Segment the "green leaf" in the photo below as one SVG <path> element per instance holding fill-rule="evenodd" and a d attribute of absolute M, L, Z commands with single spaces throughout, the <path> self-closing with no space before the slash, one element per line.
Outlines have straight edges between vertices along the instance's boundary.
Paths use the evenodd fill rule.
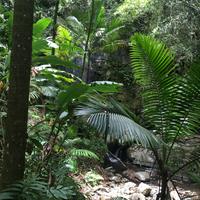
<path fill-rule="evenodd" d="M 38 20 L 33 26 L 33 36 L 36 37 L 41 37 L 44 32 L 50 24 L 51 24 L 52 20 L 51 18 L 45 18 Z"/>
<path fill-rule="evenodd" d="M 68 116 L 68 112 L 65 111 L 61 113 L 59 117 L 59 119 L 62 119 Z"/>
<path fill-rule="evenodd" d="M 69 61 L 63 60 L 58 57 L 53 55 L 48 55 L 50 56 L 42 56 L 34 57 L 32 60 L 33 64 L 35 65 L 50 64 L 54 66 L 64 66 L 68 68 L 78 68 L 78 66 Z"/>
<path fill-rule="evenodd" d="M 56 39 L 60 40 L 71 41 L 72 39 L 72 38 L 69 31 L 65 28 L 61 26 L 60 25 L 57 29 L 57 35 Z"/>
<path fill-rule="evenodd" d="M 148 147 L 152 146 L 157 147 L 159 144 L 158 139 L 154 136 L 152 132 L 149 131 L 133 121 L 132 117 L 123 107 L 119 105 L 114 101 L 108 101 L 104 98 L 100 98 L 97 96 L 89 96 L 87 101 L 82 103 L 76 108 L 74 112 L 76 116 L 81 116 L 86 118 L 88 124 L 93 127 L 106 138 L 107 141 L 117 140 L 122 143 L 129 142 L 136 142 L 144 146 Z"/>
<path fill-rule="evenodd" d="M 90 83 L 90 89 L 95 90 L 99 92 L 108 93 L 112 93 L 119 92 L 121 88 L 123 85 L 124 84 L 108 81 L 97 81 Z"/>
<path fill-rule="evenodd" d="M 140 84 L 143 88 L 142 94 L 144 106 L 144 114 L 148 123 L 154 125 L 153 129 L 158 133 L 166 137 L 168 135 L 171 128 L 171 124 L 173 109 L 175 104 L 175 100 L 178 93 L 177 80 L 174 71 L 175 67 L 174 62 L 174 56 L 166 46 L 161 42 L 149 36 L 144 35 L 140 34 L 135 34 L 131 39 L 131 59 L 135 78 L 138 84 Z"/>
<path fill-rule="evenodd" d="M 30 138 L 30 141 L 37 147 L 41 150 L 43 149 L 43 146 L 40 142 L 40 141 L 34 138 Z"/>
<path fill-rule="evenodd" d="M 36 55 L 41 53 L 44 52 L 49 49 L 49 47 L 47 41 L 43 39 L 37 38 L 38 39 L 33 39 L 32 46 L 32 50 L 33 48 L 32 53 L 34 55 Z"/>
<path fill-rule="evenodd" d="M 63 107 L 64 106 L 70 103 L 75 99 L 76 99 L 87 92 L 88 88 L 88 85 L 79 83 L 80 84 L 74 84 L 70 86 L 65 90 L 59 93 L 57 100 L 59 106 Z"/>
<path fill-rule="evenodd" d="M 58 88 L 51 86 L 41 86 L 41 91 L 44 96 L 49 97 L 55 97 L 57 95 L 58 89 Z"/>
<path fill-rule="evenodd" d="M 91 158 L 99 160 L 98 156 L 94 153 L 88 150 L 84 149 L 78 149 L 74 148 L 70 150 L 70 155 L 76 157 L 83 158 L 81 157 Z"/>

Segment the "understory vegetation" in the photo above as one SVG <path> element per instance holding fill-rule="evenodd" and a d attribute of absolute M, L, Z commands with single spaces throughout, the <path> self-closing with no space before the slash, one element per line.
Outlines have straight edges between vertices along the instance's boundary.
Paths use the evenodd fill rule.
<path fill-rule="evenodd" d="M 102 180 L 101 169 L 105 161 L 105 156 L 110 153 L 109 144 L 116 144 L 120 147 L 140 146 L 151 151 L 155 159 L 154 165 L 157 167 L 160 191 L 157 195 L 157 200 L 165 200 L 170 199 L 169 180 L 175 189 L 174 177 L 183 171 L 192 183 L 200 184 L 200 149 L 198 141 L 194 144 L 192 149 L 186 149 L 188 139 L 200 134 L 200 64 L 199 60 L 200 46 L 200 4 L 198 0 L 179 0 L 175 1 L 163 0 L 125 0 L 113 1 L 91 0 L 87 1 L 79 0 L 30 0 L 34 6 L 28 8 L 25 0 L 1 0 L 0 5 L 0 179 L 0 200 L 34 200 L 43 199 L 48 200 L 61 199 L 81 200 L 86 198 L 80 189 L 81 185 L 74 180 L 74 175 L 83 174 L 85 183 L 95 187 Z M 32 37 L 22 35 L 28 31 Z M 115 154 L 117 161 L 122 162 L 123 158 L 118 158 Z M 24 11 L 20 14 L 20 9 L 27 7 Z"/>

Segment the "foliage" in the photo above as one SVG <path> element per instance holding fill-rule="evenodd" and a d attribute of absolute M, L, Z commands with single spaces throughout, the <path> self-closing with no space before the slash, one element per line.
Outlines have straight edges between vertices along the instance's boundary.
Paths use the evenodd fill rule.
<path fill-rule="evenodd" d="M 92 185 L 93 186 L 97 186 L 98 185 L 100 181 L 104 180 L 103 177 L 94 171 L 90 171 L 86 173 L 84 177 L 84 178 L 86 182 L 87 183 Z"/>
<path fill-rule="evenodd" d="M 164 44 L 159 42 L 151 37 L 138 34 L 136 34 L 131 38 L 132 48 L 131 55 L 134 73 L 136 79 L 143 88 L 142 95 L 143 95 L 144 111 L 144 115 L 148 121 L 153 127 L 154 132 L 161 135 L 163 141 L 169 145 L 161 144 L 162 151 L 157 152 L 157 150 L 153 149 L 159 168 L 162 178 L 162 184 L 161 199 L 165 199 L 165 195 L 167 186 L 167 181 L 174 178 L 172 177 L 181 169 L 195 161 L 200 161 L 199 153 L 194 157 L 189 158 L 189 161 L 175 170 L 169 176 L 168 165 L 169 161 L 172 154 L 174 145 L 178 138 L 196 133 L 199 127 L 199 115 L 200 111 L 199 107 L 200 103 L 200 89 L 196 86 L 200 84 L 200 69 L 198 64 L 193 64 L 185 77 L 179 77 L 175 72 L 175 66 L 173 60 L 173 56 L 170 51 L 166 48 Z"/>
<path fill-rule="evenodd" d="M 199 54 L 199 38 L 200 40 L 199 32 L 200 8 L 200 4 L 198 0 L 194 0 L 188 1 L 189 0 L 166 1 L 160 1 L 154 0 L 152 4 L 152 10 L 155 14 L 152 23 L 152 34 L 164 42 L 177 54 L 178 60 L 181 66 L 185 64 L 189 64 L 197 58 Z"/>
<path fill-rule="evenodd" d="M 181 135 L 192 134 L 197 130 L 199 121 L 195 116 L 199 114 L 199 89 L 196 87 L 200 80 L 198 77 L 199 71 L 198 64 L 194 64 L 191 68 L 186 77 L 180 77 L 175 73 L 175 66 L 173 60 L 173 56 L 168 49 L 166 49 L 165 45 L 147 36 L 139 35 L 136 34 L 132 39 L 132 51 L 131 55 L 134 68 L 135 77 L 139 84 L 143 86 L 144 114 L 148 117 L 149 123 L 153 123 L 156 131 L 162 135 L 165 142 L 171 135 L 172 139 Z"/>
<path fill-rule="evenodd" d="M 64 187 L 60 185 L 58 185 L 55 187 L 49 187 L 46 182 L 42 181 L 43 180 L 38 180 L 34 178 L 31 178 L 14 184 L 9 187 L 1 192 L 0 195 L 0 199 L 4 200 L 9 199 L 9 200 L 13 199 L 22 200 L 31 200 L 46 199 L 50 200 L 57 199 L 71 199 L 75 194 L 73 190 L 73 187 L 69 186 L 70 187 Z"/>
<path fill-rule="evenodd" d="M 135 20 L 138 16 L 143 14 L 144 13 L 148 10 L 148 4 L 151 2 L 148 0 L 138 0 L 133 2 L 132 0 L 125 0 L 116 10 L 114 14 L 115 16 L 119 16 L 123 21 L 128 21 L 130 24 L 130 22 Z M 128 15 L 128 19 L 127 17 Z"/>
<path fill-rule="evenodd" d="M 100 96 L 89 96 L 87 100 L 77 107 L 75 111 L 75 115 L 82 116 L 86 117 L 88 124 L 97 129 L 98 132 L 103 134 L 106 141 L 113 141 L 117 139 L 122 143 L 131 142 L 136 141 L 134 142 L 140 143 L 145 146 L 149 146 L 154 145 L 158 142 L 151 132 L 150 132 L 133 121 L 134 116 L 132 113 L 112 99 L 108 101 Z"/>
<path fill-rule="evenodd" d="M 86 102 L 85 102 L 75 110 L 76 115 L 87 117 L 86 118 L 88 123 L 96 128 L 99 132 L 104 134 L 106 139 L 108 137 L 117 139 L 122 142 L 135 141 L 147 146 L 153 150 L 160 172 L 162 179 L 161 199 L 166 199 L 167 181 L 173 179 L 174 175 L 182 169 L 194 162 L 200 162 L 199 152 L 195 156 L 191 155 L 187 162 L 178 167 L 179 168 L 170 172 L 169 165 L 174 145 L 178 138 L 196 133 L 199 127 L 200 101 L 200 89 L 196 86 L 200 84 L 200 69 L 198 64 L 193 64 L 185 77 L 178 76 L 175 72 L 174 56 L 164 44 L 148 36 L 140 34 L 135 34 L 131 39 L 131 56 L 134 73 L 136 81 L 142 86 L 142 95 L 144 107 L 144 116 L 147 123 L 146 126 L 150 128 L 155 135 L 158 135 L 160 139 L 156 139 L 149 130 L 148 131 L 133 121 L 133 116 L 125 109 L 113 100 L 106 101 L 105 99 L 89 96 Z"/>
<path fill-rule="evenodd" d="M 161 160 L 164 169 L 168 170 L 172 175 L 167 177 L 172 179 L 175 172 L 188 162 L 196 161 L 191 170 L 199 167 L 198 152 L 182 162 L 174 164 L 175 141 L 180 138 L 194 133 L 198 129 L 200 120 L 199 99 L 199 64 L 195 63 L 188 71 L 185 65 L 196 59 L 199 53 L 199 4 L 198 0 L 157 1 L 141 0 L 109 1 L 94 0 L 94 13 L 92 14 L 92 0 L 86 2 L 82 0 L 60 0 L 55 41 L 52 36 L 52 25 L 56 2 L 55 0 L 36 0 L 35 22 L 33 29 L 33 46 L 31 82 L 29 99 L 30 103 L 28 128 L 28 133 L 26 178 L 30 174 L 41 178 L 27 179 L 12 186 L 4 194 L 12 195 L 18 191 L 23 199 L 54 199 L 79 198 L 74 196 L 78 189 L 68 176 L 72 172 L 78 172 L 80 166 L 93 167 L 98 162 L 103 160 L 103 156 L 106 150 L 105 140 L 109 141 L 117 139 L 122 143 L 135 142 L 154 149 L 157 159 Z M 2 0 L 0 6 L 0 134 L 1 138 L 4 133 L 9 72 L 11 37 L 13 0 Z M 80 77 L 84 56 L 86 56 L 86 66 L 92 70 L 97 67 L 102 80 L 113 80 L 111 81 L 96 81 L 86 84 Z M 129 36 L 137 31 L 150 34 L 164 41 L 174 54 L 162 43 L 148 36 L 136 34 L 131 38 L 131 60 L 135 77 L 132 76 L 128 55 Z M 126 102 L 130 99 L 127 107 L 137 107 L 137 113 L 142 114 L 138 118 L 132 112 L 109 95 L 120 91 L 120 100 Z M 92 171 L 86 175 L 87 181 L 98 185 L 98 176 Z M 83 116 L 94 129 L 90 129 L 79 120 L 75 116 Z M 128 90 L 126 97 L 122 91 L 122 85 L 116 82 L 122 82 Z M 105 136 L 99 139 L 94 130 Z M 185 68 L 177 68 L 177 63 Z M 132 101 L 132 96 L 136 96 L 136 100 Z M 52 56 L 52 48 L 56 50 Z M 174 62 L 176 56 L 178 63 Z M 76 107 L 75 112 L 71 111 Z"/>

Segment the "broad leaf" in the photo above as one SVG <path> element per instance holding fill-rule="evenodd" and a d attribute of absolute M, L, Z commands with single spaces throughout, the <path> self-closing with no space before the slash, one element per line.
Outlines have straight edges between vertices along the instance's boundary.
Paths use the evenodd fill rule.
<path fill-rule="evenodd" d="M 33 36 L 36 37 L 41 37 L 44 32 L 51 23 L 53 21 L 49 18 L 45 18 L 38 20 L 33 26 Z"/>
<path fill-rule="evenodd" d="M 54 66 L 64 66 L 68 68 L 78 68 L 78 66 L 73 63 L 69 61 L 63 60 L 56 56 L 52 55 L 48 56 L 42 56 L 34 57 L 32 61 L 34 65 L 37 65 L 50 64 Z"/>

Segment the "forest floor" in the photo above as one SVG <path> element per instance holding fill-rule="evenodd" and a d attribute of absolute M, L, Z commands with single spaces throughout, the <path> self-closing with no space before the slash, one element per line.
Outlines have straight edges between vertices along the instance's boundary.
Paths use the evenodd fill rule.
<path fill-rule="evenodd" d="M 99 175 L 92 172 L 88 174 L 89 173 L 83 174 L 73 175 L 74 180 L 80 185 L 80 192 L 89 200 L 156 200 L 157 195 L 159 191 L 159 185 L 158 178 L 155 177 L 148 180 L 144 180 L 144 182 L 138 180 L 135 176 L 135 169 L 127 169 L 129 170 L 127 174 L 123 173 L 116 173 L 112 168 L 108 168 L 104 169 L 99 167 Z M 175 188 L 172 183 L 169 183 L 170 193 L 172 200 L 200 200 L 200 187 L 196 185 L 185 183 L 175 180 L 174 182 Z"/>

